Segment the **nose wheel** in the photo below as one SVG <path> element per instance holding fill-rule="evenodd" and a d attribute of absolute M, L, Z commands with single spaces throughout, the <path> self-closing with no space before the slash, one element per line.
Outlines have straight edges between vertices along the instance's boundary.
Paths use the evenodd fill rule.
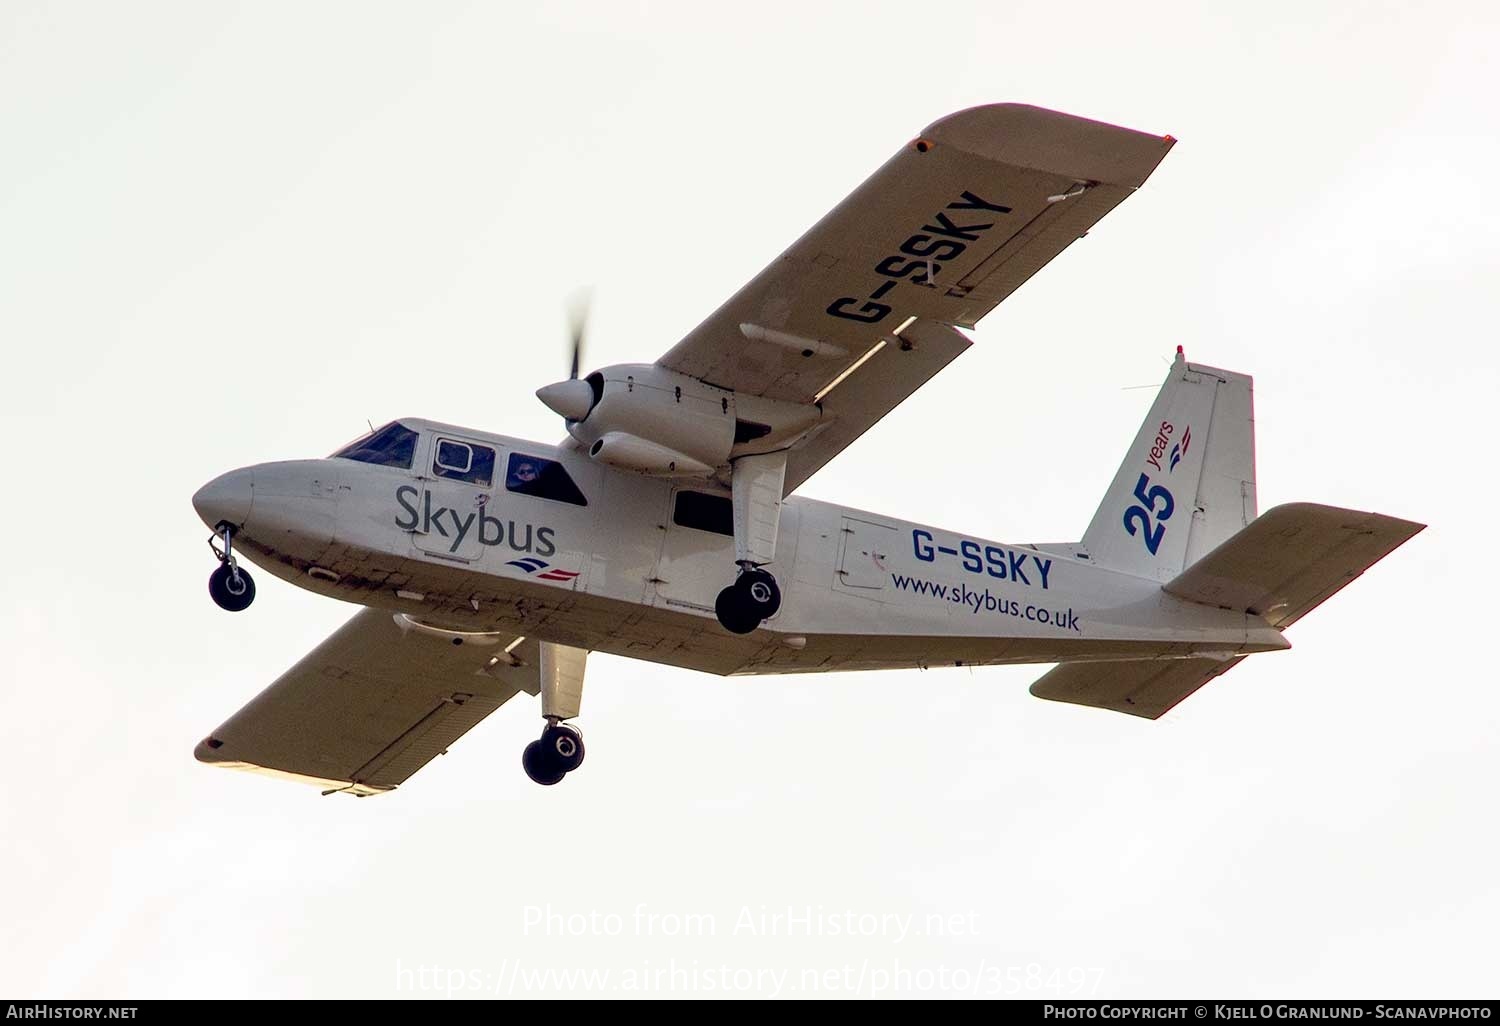
<path fill-rule="evenodd" d="M 211 575 L 209 581 L 209 593 L 214 602 L 222 609 L 233 612 L 243 611 L 253 602 L 255 595 L 255 585 L 248 571 L 239 566 L 233 554 L 232 545 L 233 528 L 226 523 L 208 541 L 220 565 Z M 217 543 L 222 542 L 222 549 Z"/>
<path fill-rule="evenodd" d="M 725 629 L 736 634 L 747 634 L 753 631 L 766 619 L 772 616 L 779 610 L 781 599 L 779 587 L 774 577 L 766 571 L 758 568 L 743 569 L 734 583 L 720 592 L 715 603 L 715 609 L 718 620 Z"/>
<path fill-rule="evenodd" d="M 585 752 L 581 734 L 573 725 L 557 722 L 549 722 L 540 739 L 532 742 L 526 746 L 522 757 L 523 768 L 532 781 L 545 786 L 555 785 L 582 764 Z"/>

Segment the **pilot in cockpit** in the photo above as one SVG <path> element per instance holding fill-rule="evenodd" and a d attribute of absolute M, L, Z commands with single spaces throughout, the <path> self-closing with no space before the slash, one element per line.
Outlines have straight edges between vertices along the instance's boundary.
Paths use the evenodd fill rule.
<path fill-rule="evenodd" d="M 513 490 L 520 490 L 534 483 L 538 477 L 538 469 L 533 461 L 522 459 L 512 460 L 509 470 L 507 487 Z"/>

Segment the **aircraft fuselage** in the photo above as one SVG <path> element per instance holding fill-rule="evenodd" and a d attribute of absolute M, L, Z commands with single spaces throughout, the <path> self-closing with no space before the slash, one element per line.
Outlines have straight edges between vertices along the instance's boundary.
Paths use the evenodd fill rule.
<path fill-rule="evenodd" d="M 750 635 L 731 635 L 716 622 L 713 603 L 735 558 L 727 490 L 706 482 L 656 479 L 604 467 L 571 449 L 414 420 L 402 421 L 420 434 L 410 469 L 339 458 L 268 463 L 229 472 L 205 487 L 194 500 L 205 520 L 231 523 L 236 550 L 273 574 L 308 590 L 459 631 L 512 631 L 567 645 L 717 673 L 771 673 L 1104 659 L 1219 658 L 1290 647 L 1279 632 L 1252 615 L 1179 601 L 1161 591 L 1161 582 L 1093 566 L 1079 547 L 1015 545 L 792 495 L 783 504 L 774 569 L 784 594 L 780 611 Z M 496 453 L 488 482 L 445 479 L 433 461 L 443 439 Z M 536 494 L 535 481 L 514 476 L 558 463 L 577 490 L 557 498 Z"/>

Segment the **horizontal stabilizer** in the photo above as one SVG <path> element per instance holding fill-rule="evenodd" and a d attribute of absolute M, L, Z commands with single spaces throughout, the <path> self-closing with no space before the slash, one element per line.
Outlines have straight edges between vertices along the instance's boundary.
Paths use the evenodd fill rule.
<path fill-rule="evenodd" d="M 1030 693 L 1039 698 L 1112 710 L 1155 720 L 1213 679 L 1239 663 L 1240 657 L 1225 661 L 1202 659 L 1066 663 L 1058 666 L 1032 684 Z"/>
<path fill-rule="evenodd" d="M 1170 594 L 1187 601 L 1250 613 L 1265 618 L 1272 626 L 1284 629 L 1343 588 L 1363 572 L 1423 529 L 1424 525 L 1387 516 L 1307 503 L 1292 503 L 1273 508 L 1185 570 L 1163 588 Z"/>

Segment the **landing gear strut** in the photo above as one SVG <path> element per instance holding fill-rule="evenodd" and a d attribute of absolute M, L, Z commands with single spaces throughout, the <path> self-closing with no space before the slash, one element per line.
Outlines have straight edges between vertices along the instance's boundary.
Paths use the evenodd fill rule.
<path fill-rule="evenodd" d="M 783 450 L 739 457 L 731 462 L 731 497 L 737 578 L 718 594 L 715 604 L 716 617 L 728 632 L 741 635 L 751 633 L 779 610 L 781 603 L 780 589 L 774 577 L 762 567 L 775 561 L 786 467 L 787 453 Z"/>
<path fill-rule="evenodd" d="M 209 592 L 212 599 L 220 608 L 233 612 L 243 611 L 252 603 L 255 596 L 255 586 L 249 572 L 239 567 L 232 548 L 233 527 L 228 524 L 222 524 L 216 533 L 210 537 L 209 544 L 220 564 L 209 578 Z M 222 549 L 215 543 L 222 540 Z"/>
<path fill-rule="evenodd" d="M 565 775 L 577 769 L 583 763 L 585 751 L 581 734 L 576 728 L 568 724 L 549 720 L 540 739 L 532 742 L 524 749 L 522 761 L 523 767 L 530 779 L 539 784 L 549 786 L 559 783 Z"/>
<path fill-rule="evenodd" d="M 720 592 L 715 603 L 715 610 L 718 620 L 725 629 L 736 634 L 747 634 L 753 631 L 766 619 L 774 615 L 779 609 L 781 602 L 780 589 L 774 577 L 768 572 L 748 564 L 742 564 L 740 572 L 734 583 Z"/>
<path fill-rule="evenodd" d="M 579 716 L 588 651 L 584 649 L 543 641 L 539 647 L 539 691 L 546 725 L 540 739 L 527 745 L 522 758 L 523 768 L 532 781 L 545 786 L 555 785 L 581 765 L 584 759 L 584 746 L 580 730 L 565 721 Z"/>

